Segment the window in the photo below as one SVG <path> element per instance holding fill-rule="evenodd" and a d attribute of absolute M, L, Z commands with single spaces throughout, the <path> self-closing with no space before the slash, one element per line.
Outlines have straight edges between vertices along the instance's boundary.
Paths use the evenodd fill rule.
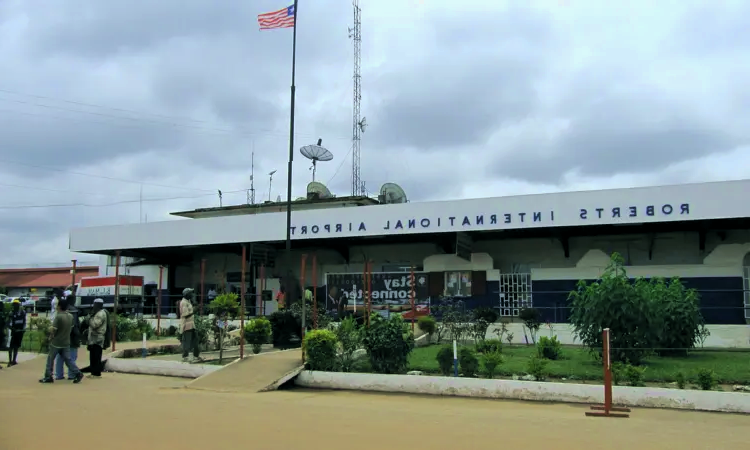
<path fill-rule="evenodd" d="M 459 272 L 445 272 L 445 286 L 444 295 L 447 297 L 467 297 L 471 296 L 472 290 L 472 271 L 461 271 Z"/>
<path fill-rule="evenodd" d="M 531 273 L 509 273 L 501 275 L 499 296 L 500 304 L 500 314 L 504 317 L 513 317 L 518 316 L 521 309 L 533 307 Z"/>

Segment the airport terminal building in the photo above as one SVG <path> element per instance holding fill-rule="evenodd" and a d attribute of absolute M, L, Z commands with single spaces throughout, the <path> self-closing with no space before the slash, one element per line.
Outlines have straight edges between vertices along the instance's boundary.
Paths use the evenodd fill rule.
<path fill-rule="evenodd" d="M 123 273 L 141 274 L 155 283 L 163 266 L 161 290 L 176 296 L 184 287 L 211 289 L 217 286 L 237 287 L 241 278 L 243 245 L 246 253 L 246 282 L 250 293 L 260 294 L 261 289 L 274 293 L 290 269 L 296 277 L 304 276 L 304 285 L 319 288 L 319 300 L 341 291 L 358 292 L 364 281 L 365 263 L 369 261 L 373 304 L 400 305 L 412 292 L 422 304 L 443 296 L 461 296 L 469 306 L 490 306 L 511 319 L 523 307 L 539 308 L 545 321 L 561 324 L 554 331 L 566 342 L 567 296 L 578 280 L 596 280 L 615 251 L 624 256 L 630 277 L 681 277 L 687 286 L 700 291 L 704 317 L 713 333 L 706 345 L 750 347 L 750 217 L 750 180 L 738 181 L 414 203 L 396 203 L 365 197 L 336 197 L 314 193 L 293 203 L 291 260 L 285 254 L 286 218 L 284 203 L 232 206 L 173 213 L 183 219 L 160 222 L 74 229 L 70 232 L 70 250 L 101 255 L 100 274 L 114 274 L 114 256 L 119 252 L 124 262 Z M 273 311 L 273 302 L 264 302 L 264 314 Z M 416 273 L 412 289 L 411 269 Z M 358 295 L 350 296 L 356 305 Z M 383 306 L 386 311 L 400 310 Z"/>

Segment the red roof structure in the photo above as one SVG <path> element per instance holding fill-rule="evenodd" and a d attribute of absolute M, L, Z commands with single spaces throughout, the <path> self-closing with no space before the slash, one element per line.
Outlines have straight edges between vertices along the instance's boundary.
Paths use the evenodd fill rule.
<path fill-rule="evenodd" d="M 0 286 L 7 288 L 46 288 L 65 287 L 71 284 L 72 278 L 71 271 L 73 267 L 62 267 L 60 268 L 26 268 L 0 269 Z M 82 266 L 76 268 L 76 283 L 83 277 L 98 276 L 98 266 Z"/>

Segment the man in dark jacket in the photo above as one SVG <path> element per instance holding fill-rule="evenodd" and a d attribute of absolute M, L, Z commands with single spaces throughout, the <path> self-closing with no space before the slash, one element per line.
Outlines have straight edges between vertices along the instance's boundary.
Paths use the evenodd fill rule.
<path fill-rule="evenodd" d="M 21 348 L 26 325 L 26 314 L 22 307 L 19 299 L 14 299 L 12 303 L 12 311 L 10 315 L 10 320 L 9 327 L 11 331 L 11 337 L 9 345 L 9 360 L 8 367 L 13 366 L 17 364 L 17 357 L 20 346 Z"/>
<path fill-rule="evenodd" d="M 67 311 L 73 316 L 73 321 L 70 336 L 70 345 L 69 350 L 70 358 L 73 363 L 77 362 L 78 349 L 79 349 L 81 342 L 81 335 L 80 331 L 78 310 L 73 306 L 75 302 L 75 297 L 71 295 L 65 298 L 69 306 Z M 62 356 L 58 356 L 55 361 L 55 380 L 64 380 L 64 360 Z M 68 371 L 68 379 L 73 380 L 75 376 Z"/>

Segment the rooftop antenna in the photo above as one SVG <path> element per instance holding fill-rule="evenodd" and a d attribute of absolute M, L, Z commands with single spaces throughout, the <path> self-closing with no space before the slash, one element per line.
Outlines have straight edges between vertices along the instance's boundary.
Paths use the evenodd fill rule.
<path fill-rule="evenodd" d="M 223 206 L 222 197 L 222 191 L 220 190 L 216 190 L 218 191 L 218 194 L 220 205 L 221 208 Z"/>
<path fill-rule="evenodd" d="M 251 161 L 251 171 L 250 180 L 251 184 L 248 197 L 248 204 L 255 204 L 255 200 L 254 177 L 254 151 L 252 152 Z M 254 146 L 254 140 L 253 142 L 253 148 Z"/>
<path fill-rule="evenodd" d="M 352 178 L 351 182 L 352 196 L 358 196 L 362 195 L 361 171 L 361 135 L 367 125 L 365 118 L 361 118 L 361 27 L 361 10 L 359 6 L 359 0 L 353 0 L 354 20 L 353 28 L 349 28 L 349 37 L 353 40 L 354 58 L 353 89 L 353 117 L 352 140 Z"/>
<path fill-rule="evenodd" d="M 333 154 L 328 150 L 322 146 L 322 139 L 318 139 L 317 144 L 304 146 L 300 148 L 300 152 L 303 156 L 312 161 L 312 165 L 311 169 L 313 174 L 312 177 L 312 181 L 315 182 L 316 168 L 318 161 L 324 162 L 333 160 Z"/>
<path fill-rule="evenodd" d="M 271 192 L 273 176 L 277 171 L 278 170 L 273 170 L 268 174 L 269 176 L 269 189 L 268 200 L 270 203 L 271 199 Z"/>

